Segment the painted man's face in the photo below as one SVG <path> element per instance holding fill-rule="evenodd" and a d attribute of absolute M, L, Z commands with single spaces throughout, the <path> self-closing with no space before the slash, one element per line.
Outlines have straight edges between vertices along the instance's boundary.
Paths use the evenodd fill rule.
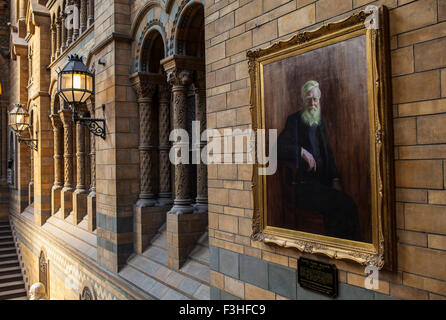
<path fill-rule="evenodd" d="M 319 108 L 320 104 L 319 92 L 318 92 L 317 88 L 314 88 L 308 92 L 305 98 L 304 102 L 306 109 L 313 111 L 317 110 Z"/>

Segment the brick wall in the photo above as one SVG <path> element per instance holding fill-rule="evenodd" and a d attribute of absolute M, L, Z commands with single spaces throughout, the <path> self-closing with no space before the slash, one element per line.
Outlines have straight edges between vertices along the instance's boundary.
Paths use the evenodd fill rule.
<path fill-rule="evenodd" d="M 339 269 L 340 298 L 352 298 L 376 299 L 387 298 L 412 299 L 446 299 L 446 177 L 444 173 L 446 154 L 446 130 L 444 125 L 446 106 L 446 0 L 420 0 L 416 1 L 398 0 L 375 1 L 358 0 L 205 0 L 208 128 L 245 128 L 250 125 L 249 102 L 249 85 L 246 50 L 266 47 L 277 41 L 289 38 L 298 31 L 317 28 L 324 23 L 346 17 L 370 4 L 389 6 L 390 14 L 394 128 L 395 140 L 396 197 L 398 267 L 396 272 L 380 272 L 380 287 L 375 292 L 364 289 L 364 269 L 356 264 L 313 256 L 317 259 L 336 264 Z M 211 165 L 209 169 L 209 228 L 211 251 L 211 268 L 212 298 L 263 298 L 278 299 L 285 298 L 300 299 L 321 297 L 301 289 L 296 283 L 297 260 L 301 255 L 298 251 L 269 246 L 250 240 L 252 211 L 251 177 L 253 168 L 249 165 Z M 245 271 L 248 265 L 253 275 Z"/>

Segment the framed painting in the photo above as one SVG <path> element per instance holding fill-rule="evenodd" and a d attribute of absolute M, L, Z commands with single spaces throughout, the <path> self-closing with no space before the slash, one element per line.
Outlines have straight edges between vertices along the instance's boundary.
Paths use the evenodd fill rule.
<path fill-rule="evenodd" d="M 364 265 L 372 265 L 380 268 L 393 269 L 395 262 L 393 149 L 389 47 L 387 9 L 381 6 L 376 12 L 367 13 L 362 11 L 344 20 L 324 25 L 318 29 L 297 34 L 289 40 L 276 43 L 267 48 L 248 52 L 251 87 L 251 110 L 253 129 L 276 130 L 278 138 L 272 141 L 265 137 L 266 150 L 270 150 L 270 143 L 277 152 L 277 169 L 273 175 L 259 175 L 260 164 L 255 165 L 253 177 L 254 206 L 253 225 L 253 238 L 266 243 L 295 248 L 304 252 L 327 255 L 332 258 L 352 260 Z"/>

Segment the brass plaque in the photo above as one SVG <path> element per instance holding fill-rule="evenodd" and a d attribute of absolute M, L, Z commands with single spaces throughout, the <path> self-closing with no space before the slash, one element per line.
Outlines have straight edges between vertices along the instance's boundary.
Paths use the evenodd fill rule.
<path fill-rule="evenodd" d="M 338 294 L 338 272 L 336 266 L 333 264 L 329 264 L 305 258 L 300 258 L 298 261 L 298 282 L 302 288 L 305 288 L 328 296 L 334 298 L 336 298 Z"/>

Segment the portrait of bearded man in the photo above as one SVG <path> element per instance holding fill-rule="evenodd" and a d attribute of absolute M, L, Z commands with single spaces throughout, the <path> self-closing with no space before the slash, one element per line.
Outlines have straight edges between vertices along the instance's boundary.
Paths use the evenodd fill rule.
<path fill-rule="evenodd" d="M 278 137 L 278 159 L 292 169 L 287 175 L 287 179 L 293 180 L 295 194 L 285 200 L 293 203 L 296 210 L 287 214 L 299 215 L 299 210 L 316 211 L 323 215 L 324 235 L 334 237 L 357 241 L 361 241 L 361 237 L 357 206 L 353 199 L 343 191 L 340 179 L 330 144 L 325 122 L 321 112 L 321 89 L 317 81 L 310 80 L 301 87 L 301 97 L 304 105 L 299 111 L 288 116 L 285 127 Z"/>

